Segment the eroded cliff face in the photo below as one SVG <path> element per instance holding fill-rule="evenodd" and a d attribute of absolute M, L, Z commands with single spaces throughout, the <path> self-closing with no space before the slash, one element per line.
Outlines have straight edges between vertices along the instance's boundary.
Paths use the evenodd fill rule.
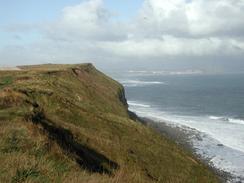
<path fill-rule="evenodd" d="M 161 182 L 217 182 L 216 177 L 202 164 L 192 159 L 191 155 L 183 151 L 172 142 L 162 137 L 152 130 L 141 124 L 131 120 L 128 110 L 124 89 L 122 85 L 100 72 L 92 64 L 70 65 L 55 65 L 49 64 L 36 66 L 23 66 L 21 71 L 0 72 L 0 182 L 73 182 Z"/>
<path fill-rule="evenodd" d="M 125 91 L 123 87 L 121 87 L 120 89 L 119 87 L 118 95 L 119 99 L 128 110 L 128 108 L 127 100 L 125 96 Z"/>

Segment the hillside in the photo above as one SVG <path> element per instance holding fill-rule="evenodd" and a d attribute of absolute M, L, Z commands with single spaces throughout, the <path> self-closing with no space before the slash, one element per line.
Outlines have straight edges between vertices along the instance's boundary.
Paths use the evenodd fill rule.
<path fill-rule="evenodd" d="M 103 183 L 112 182 L 117 183 L 170 182 L 195 182 L 199 183 L 218 182 L 214 174 L 206 167 L 192 157 L 189 153 L 184 151 L 173 142 L 140 123 L 131 119 L 128 114 L 124 90 L 122 85 L 101 73 L 92 64 L 81 64 L 79 65 L 53 65 L 23 66 L 17 71 L 0 71 L 0 182 L 78 182 Z"/>

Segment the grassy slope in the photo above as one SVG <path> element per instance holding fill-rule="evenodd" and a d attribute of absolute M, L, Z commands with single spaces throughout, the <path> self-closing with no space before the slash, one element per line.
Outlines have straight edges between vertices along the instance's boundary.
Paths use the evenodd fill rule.
<path fill-rule="evenodd" d="M 215 176 L 204 166 L 187 153 L 166 138 L 162 137 L 149 128 L 129 119 L 126 102 L 124 102 L 123 87 L 118 83 L 98 71 L 90 64 L 81 65 L 47 65 L 22 67 L 23 71 L 0 71 L 0 182 L 19 182 L 23 181 L 34 182 L 136 182 L 218 182 Z"/>

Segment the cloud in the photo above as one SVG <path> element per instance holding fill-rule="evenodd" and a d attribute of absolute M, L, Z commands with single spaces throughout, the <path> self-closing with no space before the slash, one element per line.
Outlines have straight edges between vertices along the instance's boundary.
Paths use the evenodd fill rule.
<path fill-rule="evenodd" d="M 125 23 L 121 23 L 112 21 L 112 13 L 106 9 L 102 0 L 89 0 L 75 6 L 66 7 L 63 11 L 62 17 L 56 22 L 51 24 L 47 33 L 50 39 L 71 41 L 72 43 L 82 42 L 81 46 L 86 46 L 94 51 L 104 54 L 129 58 L 130 57 L 162 57 L 165 55 L 188 55 L 198 56 L 222 54 L 228 54 L 232 55 L 244 53 L 243 41 L 238 37 L 244 36 L 242 32 L 244 28 L 244 5 L 243 1 L 235 0 L 194 0 L 190 1 L 182 0 L 161 1 L 155 0 L 145 0 L 137 16 L 131 20 Z"/>
<path fill-rule="evenodd" d="M 156 31 L 157 34 L 173 34 L 179 36 L 204 36 L 223 35 L 221 36 L 229 35 L 233 35 L 242 33 L 244 29 L 244 1 L 240 0 L 193 0 L 189 1 L 185 0 L 171 0 L 167 1 L 149 0 L 145 0 L 144 4 L 140 12 L 139 19 L 139 27 L 142 26 L 146 31 L 151 29 L 151 33 Z"/>
<path fill-rule="evenodd" d="M 189 28 L 191 34 L 202 35 L 209 35 L 213 34 L 218 35 L 232 35 L 239 34 L 244 28 L 244 1 L 240 0 L 220 0 L 222 1 L 216 0 L 196 0 L 186 4 L 186 13 L 188 18 Z"/>
<path fill-rule="evenodd" d="M 184 56 L 195 56 L 216 55 L 220 54 L 225 55 L 240 54 L 244 52 L 244 46 L 243 42 L 240 42 L 233 39 L 206 38 L 197 39 L 193 38 L 177 38 L 169 35 L 165 35 L 160 39 L 149 39 L 131 40 L 127 40 L 119 43 L 115 42 L 103 42 L 99 44 L 100 48 L 115 54 L 116 55 L 120 56 L 144 58 L 148 58 L 157 57 L 159 58 L 165 56 L 175 56 L 179 55 Z"/>
<path fill-rule="evenodd" d="M 85 1 L 79 4 L 74 6 L 70 6 L 63 9 L 61 18 L 55 22 L 51 23 L 45 27 L 47 35 L 50 39 L 61 40 L 67 40 L 71 41 L 80 40 L 97 41 L 102 40 L 121 39 L 124 35 L 124 33 L 117 31 L 119 27 L 123 29 L 120 25 L 111 22 L 111 18 L 112 14 L 109 10 L 105 9 L 104 4 L 102 0 L 88 0 L 90 1 Z"/>
<path fill-rule="evenodd" d="M 130 20 L 121 22 L 114 17 L 114 13 L 107 9 L 103 0 L 86 0 L 77 5 L 66 7 L 62 10 L 61 15 L 57 20 L 36 26 L 41 35 L 41 39 L 36 40 L 18 52 L 18 56 L 27 54 L 31 51 L 32 58 L 38 58 L 44 60 L 52 61 L 52 57 L 56 60 L 105 60 L 110 59 L 115 61 L 119 59 L 128 61 L 135 59 L 151 60 L 151 58 L 162 60 L 166 57 L 172 56 L 183 57 L 206 57 L 218 55 L 236 57 L 244 56 L 244 1 L 240 0 L 169 0 L 165 1 L 153 0 L 145 0 L 138 12 L 136 17 L 132 17 Z M 12 31 L 18 30 L 14 25 Z M 24 28 L 21 26 L 21 34 L 23 32 Z M 9 54 L 4 53 L 5 56 Z"/>

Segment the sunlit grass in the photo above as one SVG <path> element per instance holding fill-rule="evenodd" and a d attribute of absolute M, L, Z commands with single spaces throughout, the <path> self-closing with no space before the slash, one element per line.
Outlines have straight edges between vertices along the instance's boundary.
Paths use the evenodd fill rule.
<path fill-rule="evenodd" d="M 88 182 L 92 183 L 99 182 L 123 183 L 128 182 L 136 183 L 147 182 L 203 182 L 219 182 L 214 174 L 198 161 L 193 158 L 191 154 L 183 150 L 173 142 L 158 134 L 153 130 L 128 118 L 127 106 L 121 102 L 120 97 L 123 88 L 120 84 L 96 70 L 92 65 L 84 64 L 82 65 L 47 65 L 27 67 L 22 67 L 23 71 L 0 72 L 0 171 L 0 182 Z M 54 129 L 61 129 L 65 132 L 73 135 L 72 143 L 86 147 L 95 152 L 118 164 L 118 168 L 109 167 L 105 162 L 103 166 L 110 170 L 112 174 L 92 172 L 78 164 L 76 155 L 60 145 L 57 141 L 58 133 L 55 137 L 51 133 L 55 133 L 43 129 L 41 125 L 33 122 L 31 118 L 37 110 L 41 111 L 46 118 L 46 122 Z"/>

